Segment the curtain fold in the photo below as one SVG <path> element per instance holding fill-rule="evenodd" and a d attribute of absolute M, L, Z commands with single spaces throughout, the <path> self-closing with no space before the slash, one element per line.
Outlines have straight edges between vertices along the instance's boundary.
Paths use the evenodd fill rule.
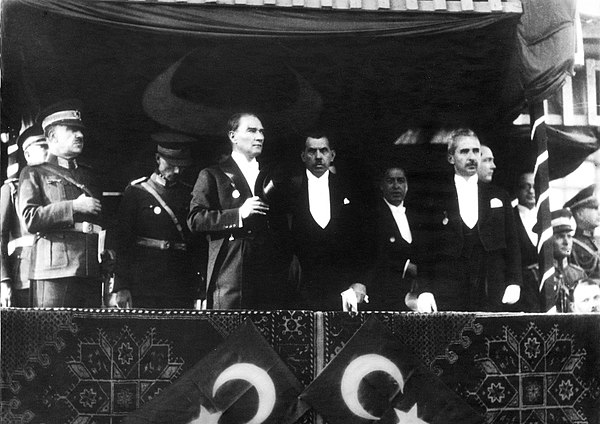
<path fill-rule="evenodd" d="M 269 6 L 251 7 L 209 4 L 205 5 L 73 0 L 12 0 L 17 3 L 26 5 L 75 19 L 84 19 L 92 22 L 158 32 L 168 32 L 181 35 L 196 35 L 210 37 L 322 37 L 364 36 L 375 37 L 434 35 L 449 32 L 467 31 L 488 26 L 496 22 L 515 17 L 506 13 L 489 14 L 385 12 L 347 11 L 321 9 L 291 8 L 287 9 Z"/>

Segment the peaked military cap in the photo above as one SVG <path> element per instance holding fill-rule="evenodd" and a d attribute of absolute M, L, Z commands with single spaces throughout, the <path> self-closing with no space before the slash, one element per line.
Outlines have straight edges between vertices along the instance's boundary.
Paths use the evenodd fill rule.
<path fill-rule="evenodd" d="M 190 145 L 196 141 L 193 137 L 184 134 L 173 132 L 159 132 L 151 135 L 152 140 L 157 143 L 157 153 L 169 163 L 174 166 L 189 166 L 193 164 Z"/>
<path fill-rule="evenodd" d="M 67 125 L 81 128 L 85 128 L 81 119 L 81 113 L 82 103 L 78 100 L 74 99 L 70 99 L 53 104 L 47 107 L 39 113 L 36 121 L 39 123 L 44 131 L 49 127 L 53 125 Z"/>
<path fill-rule="evenodd" d="M 596 195 L 596 184 L 592 184 L 578 192 L 575 196 L 565 203 L 563 207 L 571 209 L 573 211 L 582 208 L 598 208 L 599 204 L 598 199 Z"/>
<path fill-rule="evenodd" d="M 35 144 L 47 144 L 47 142 L 43 130 L 39 124 L 34 124 L 28 128 L 19 135 L 17 139 L 17 144 L 22 148 L 20 149 L 24 152 L 31 146 Z"/>
<path fill-rule="evenodd" d="M 573 216 L 570 210 L 566 208 L 561 209 L 557 210 L 551 212 L 551 223 L 554 233 L 558 233 L 566 231 L 574 231 L 576 228 L 576 224 L 574 220 Z"/>

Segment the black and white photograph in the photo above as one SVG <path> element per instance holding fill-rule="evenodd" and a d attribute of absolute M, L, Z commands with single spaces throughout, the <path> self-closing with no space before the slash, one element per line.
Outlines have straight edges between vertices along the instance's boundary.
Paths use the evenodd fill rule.
<path fill-rule="evenodd" d="M 600 3 L 596 0 L 0 0 L 0 146 L 1 150 L 0 423 L 23 424 L 365 424 L 369 423 L 488 424 L 600 424 Z"/>

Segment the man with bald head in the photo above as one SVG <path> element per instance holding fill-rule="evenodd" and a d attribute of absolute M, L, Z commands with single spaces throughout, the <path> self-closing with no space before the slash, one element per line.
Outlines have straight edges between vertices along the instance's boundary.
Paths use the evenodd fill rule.
<path fill-rule="evenodd" d="M 418 285 L 418 310 L 422 312 L 441 310 L 468 311 L 502 311 L 505 304 L 515 304 L 520 296 L 520 287 L 522 283 L 520 257 L 510 199 L 505 191 L 491 184 L 478 182 L 477 170 L 481 156 L 481 146 L 478 138 L 472 130 L 458 129 L 451 134 L 448 149 L 448 160 L 454 170 L 453 182 L 441 187 L 441 192 L 432 193 L 423 214 L 424 220 L 420 251 Z"/>

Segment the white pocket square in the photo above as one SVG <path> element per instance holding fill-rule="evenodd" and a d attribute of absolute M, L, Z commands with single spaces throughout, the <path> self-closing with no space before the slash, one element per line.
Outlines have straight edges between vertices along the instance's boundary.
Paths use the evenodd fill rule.
<path fill-rule="evenodd" d="M 498 208 L 503 207 L 503 203 L 500 199 L 496 198 L 492 198 L 490 201 L 490 208 Z"/>
<path fill-rule="evenodd" d="M 348 198 L 344 198 L 343 201 L 344 205 L 346 205 L 350 203 L 349 199 Z"/>

